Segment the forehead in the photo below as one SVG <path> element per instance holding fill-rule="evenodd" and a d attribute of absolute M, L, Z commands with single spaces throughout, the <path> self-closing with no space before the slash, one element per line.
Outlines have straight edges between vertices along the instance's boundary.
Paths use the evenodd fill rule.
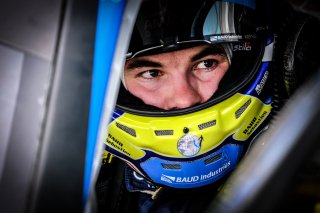
<path fill-rule="evenodd" d="M 177 50 L 173 51 L 166 52 L 155 54 L 147 55 L 149 56 L 153 56 L 157 57 L 158 56 L 169 55 L 173 53 L 176 54 L 183 54 L 187 55 L 192 53 L 195 52 L 201 51 L 201 50 L 209 47 L 213 45 L 210 44 L 203 44 L 199 45 L 187 48 Z"/>

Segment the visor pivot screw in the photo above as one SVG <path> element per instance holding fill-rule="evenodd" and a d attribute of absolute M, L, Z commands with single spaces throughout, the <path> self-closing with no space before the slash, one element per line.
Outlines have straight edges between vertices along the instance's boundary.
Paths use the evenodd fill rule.
<path fill-rule="evenodd" d="M 186 135 L 189 131 L 189 128 L 185 127 L 184 126 L 183 131 Z"/>

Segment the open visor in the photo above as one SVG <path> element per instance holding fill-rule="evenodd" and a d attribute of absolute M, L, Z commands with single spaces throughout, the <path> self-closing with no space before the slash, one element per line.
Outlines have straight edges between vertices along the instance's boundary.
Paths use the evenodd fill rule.
<path fill-rule="evenodd" d="M 146 105 L 140 100 L 131 95 L 123 86 L 120 89 L 117 107 L 135 114 L 139 114 L 157 116 L 182 114 L 208 107 L 219 102 L 235 93 L 250 81 L 258 70 L 266 43 L 264 28 L 260 24 L 259 18 L 255 12 L 256 6 L 254 1 L 243 1 L 239 0 L 227 1 L 212 1 L 214 0 L 202 1 L 197 0 L 189 1 L 172 0 L 170 1 L 159 0 L 155 5 L 155 1 L 145 1 L 141 6 L 132 35 L 130 45 L 126 56 L 127 60 L 136 57 L 184 49 L 201 44 L 206 43 L 223 46 L 231 66 L 219 84 L 219 88 L 211 98 L 205 103 L 185 109 L 175 110 L 163 110 L 150 106 Z"/>
<path fill-rule="evenodd" d="M 166 1 L 162 0 L 154 1 L 148 1 L 144 1 L 141 7 L 136 21 L 127 55 L 127 59 L 141 55 L 158 53 L 180 49 L 188 45 L 188 43 L 200 42 L 215 43 L 244 41 L 252 38 L 256 32 L 258 19 L 255 14 L 255 10 L 256 6 L 254 1 L 241 1 L 232 0 L 237 3 L 231 3 L 227 1 L 215 1 L 211 0 L 203 1 L 196 0 L 186 1 L 176 0 Z"/>

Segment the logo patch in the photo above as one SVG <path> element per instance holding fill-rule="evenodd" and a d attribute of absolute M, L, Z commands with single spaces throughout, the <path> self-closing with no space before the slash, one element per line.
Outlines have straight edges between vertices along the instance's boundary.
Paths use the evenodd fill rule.
<path fill-rule="evenodd" d="M 235 51 L 250 51 L 252 50 L 252 46 L 250 42 L 242 42 L 244 43 L 240 43 L 235 45 L 234 44 L 232 50 Z"/>
<path fill-rule="evenodd" d="M 177 147 L 179 152 L 183 155 L 187 157 L 190 157 L 195 155 L 200 151 L 202 140 L 203 142 L 203 138 L 202 135 L 199 139 L 197 136 L 188 134 L 183 136 L 178 140 Z"/>
<path fill-rule="evenodd" d="M 161 180 L 166 182 L 171 183 L 175 182 L 175 177 L 162 174 L 161 176 Z"/>
<path fill-rule="evenodd" d="M 267 80 L 269 75 L 269 73 L 270 72 L 266 71 L 263 76 L 259 84 L 256 85 L 255 89 L 258 95 L 260 95 L 261 91 L 262 91 Z"/>

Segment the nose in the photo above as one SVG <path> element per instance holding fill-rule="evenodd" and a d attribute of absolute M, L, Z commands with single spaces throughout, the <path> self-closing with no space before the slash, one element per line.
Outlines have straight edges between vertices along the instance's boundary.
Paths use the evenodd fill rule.
<path fill-rule="evenodd" d="M 165 108 L 168 110 L 179 109 L 187 108 L 200 103 L 204 100 L 203 99 L 199 90 L 199 86 L 198 85 L 194 79 L 188 79 L 187 77 L 184 77 L 180 78 L 175 78 L 175 79 L 171 84 L 171 88 L 168 89 L 171 91 L 167 91 L 168 97 Z"/>

